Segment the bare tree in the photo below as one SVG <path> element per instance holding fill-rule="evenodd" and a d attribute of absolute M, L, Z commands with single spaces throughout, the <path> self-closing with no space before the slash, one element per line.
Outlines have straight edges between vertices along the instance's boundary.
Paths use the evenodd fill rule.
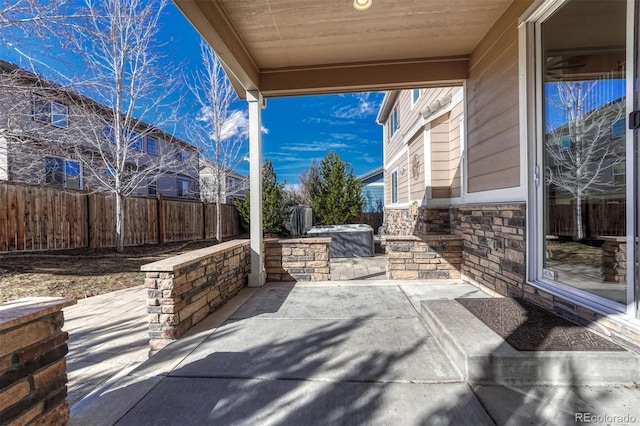
<path fill-rule="evenodd" d="M 124 247 L 126 197 L 133 193 L 135 189 L 165 172 L 194 166 L 198 156 L 171 144 L 156 147 L 155 155 L 151 155 L 143 149 L 143 140 L 154 130 L 145 123 L 153 123 L 155 127 L 165 128 L 176 121 L 176 110 L 180 100 L 174 90 L 180 77 L 160 49 L 164 46 L 158 41 L 159 20 L 167 4 L 166 0 L 150 2 L 143 0 L 85 0 L 83 14 L 87 19 L 74 27 L 74 36 L 71 41 L 75 53 L 83 59 L 84 75 L 78 75 L 65 84 L 70 88 L 87 96 L 69 97 L 74 102 L 69 109 L 72 116 L 77 115 L 78 119 L 70 120 L 80 137 L 74 141 L 66 141 L 59 147 L 81 162 L 84 172 L 90 174 L 99 189 L 113 193 L 116 198 L 116 250 L 120 252 Z M 107 108 L 101 108 L 86 100 L 90 97 Z"/>
<path fill-rule="evenodd" d="M 300 193 L 302 202 L 309 206 L 314 207 L 314 199 L 320 194 L 321 188 L 321 184 L 320 169 L 318 164 L 314 159 L 309 167 L 309 169 L 301 174 L 300 179 Z"/>
<path fill-rule="evenodd" d="M 227 174 L 238 166 L 246 152 L 246 135 L 248 123 L 248 119 L 245 111 L 233 108 L 234 103 L 238 100 L 234 89 L 226 75 L 220 62 L 213 49 L 204 40 L 201 44 L 201 60 L 203 65 L 202 70 L 197 72 L 187 80 L 187 84 L 196 99 L 199 111 L 196 119 L 188 128 L 189 138 L 201 149 L 201 169 L 211 169 L 211 179 L 202 179 L 201 189 L 205 197 L 212 197 L 216 205 L 216 237 L 217 241 L 222 241 L 221 205 L 224 201 L 225 194 L 229 189 L 227 185 Z"/>
<path fill-rule="evenodd" d="M 594 81 L 566 81 L 554 83 L 557 94 L 549 102 L 561 113 L 564 125 L 548 130 L 546 137 L 547 170 L 546 177 L 547 184 L 571 195 L 573 199 L 573 214 L 575 222 L 575 238 L 579 240 L 584 238 L 584 231 L 582 221 L 582 202 L 589 194 L 611 190 L 614 184 L 609 178 L 609 174 L 604 172 L 615 164 L 625 160 L 625 145 L 613 142 L 611 138 L 612 123 L 622 118 L 624 109 L 624 99 L 606 101 L 611 95 L 601 96 L 599 85 L 606 85 L 606 81 Z"/>

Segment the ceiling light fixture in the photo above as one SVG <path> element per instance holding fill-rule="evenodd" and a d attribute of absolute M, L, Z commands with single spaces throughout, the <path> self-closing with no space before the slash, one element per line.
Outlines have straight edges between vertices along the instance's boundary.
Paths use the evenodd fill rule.
<path fill-rule="evenodd" d="M 372 0 L 353 0 L 353 6 L 356 10 L 361 11 L 368 9 L 372 4 Z"/>

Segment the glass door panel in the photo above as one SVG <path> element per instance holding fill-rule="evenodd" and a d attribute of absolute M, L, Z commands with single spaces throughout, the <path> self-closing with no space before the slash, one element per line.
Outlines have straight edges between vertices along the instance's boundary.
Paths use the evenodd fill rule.
<path fill-rule="evenodd" d="M 543 222 L 544 242 L 543 276 L 547 279 L 623 304 L 627 304 L 627 234 L 626 211 L 627 206 L 626 77 L 626 1 L 589 1 L 569 0 L 541 24 L 542 43 L 543 137 L 544 184 L 543 194 L 544 216 Z"/>

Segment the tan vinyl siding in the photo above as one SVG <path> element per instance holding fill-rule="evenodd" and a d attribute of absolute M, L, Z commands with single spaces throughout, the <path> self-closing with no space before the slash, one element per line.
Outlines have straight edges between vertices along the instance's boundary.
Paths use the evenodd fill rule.
<path fill-rule="evenodd" d="M 531 1 L 516 1 L 508 9 L 480 43 L 471 55 L 470 66 L 470 75 L 467 85 L 467 147 L 468 169 L 468 192 L 475 192 L 520 186 L 519 117 L 518 35 L 517 28 L 518 18 L 529 5 Z"/>
<path fill-rule="evenodd" d="M 431 139 L 431 154 L 432 176 L 432 198 L 449 198 L 451 182 L 450 177 L 450 161 L 449 120 L 449 112 L 432 122 L 430 131 Z"/>
<path fill-rule="evenodd" d="M 409 148 L 409 159 L 408 178 L 410 182 L 410 200 L 412 201 L 416 200 L 420 201 L 426 198 L 425 196 L 424 151 L 424 139 L 423 130 L 421 129 L 416 136 L 410 143 Z M 415 163 L 413 158 L 417 158 L 417 176 L 414 171 Z"/>
<path fill-rule="evenodd" d="M 461 171 L 462 165 L 460 155 L 460 118 L 462 117 L 464 110 L 464 106 L 462 102 L 452 109 L 449 120 L 450 140 L 450 155 L 449 153 L 450 163 L 451 197 L 461 197 Z"/>

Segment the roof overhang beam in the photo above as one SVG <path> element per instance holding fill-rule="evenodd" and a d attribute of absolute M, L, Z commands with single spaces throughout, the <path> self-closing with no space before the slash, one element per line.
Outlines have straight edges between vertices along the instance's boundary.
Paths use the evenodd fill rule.
<path fill-rule="evenodd" d="M 397 62 L 354 64 L 286 69 L 264 70 L 260 73 L 260 91 L 266 97 L 271 97 L 371 91 L 383 91 L 397 89 L 436 87 L 442 87 L 462 84 L 468 78 L 469 70 L 469 57 L 455 57 L 453 58 L 436 58 Z"/>

